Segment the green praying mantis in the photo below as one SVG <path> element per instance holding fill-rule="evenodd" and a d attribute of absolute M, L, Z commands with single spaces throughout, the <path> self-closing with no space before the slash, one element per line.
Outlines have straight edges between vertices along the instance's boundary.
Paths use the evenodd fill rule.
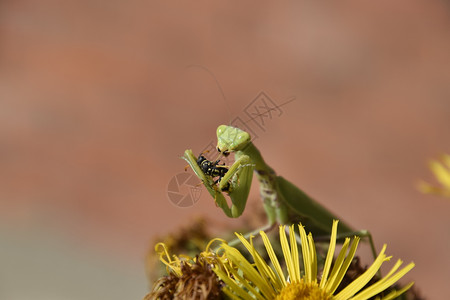
<path fill-rule="evenodd" d="M 221 124 L 217 129 L 217 149 L 221 155 L 226 156 L 231 153 L 235 153 L 235 162 L 229 167 L 218 165 L 219 160 L 212 162 L 207 160 L 201 155 L 197 158 L 190 149 L 186 150 L 183 157 L 204 185 L 217 204 L 229 218 L 238 218 L 244 211 L 252 182 L 254 170 L 260 185 L 260 193 L 265 211 L 268 218 L 268 224 L 262 230 L 268 230 L 279 224 L 289 224 L 299 221 L 312 233 L 322 235 L 330 233 L 332 221 L 338 218 L 325 208 L 289 181 L 278 175 L 264 160 L 260 152 L 252 142 L 250 134 L 238 128 Z M 375 255 L 375 249 L 370 234 L 366 231 L 356 231 L 340 220 L 339 233 L 340 237 L 355 235 L 368 237 L 371 244 L 372 251 Z M 231 200 L 231 206 L 226 202 L 225 193 Z M 219 175 L 218 181 L 213 179 Z"/>

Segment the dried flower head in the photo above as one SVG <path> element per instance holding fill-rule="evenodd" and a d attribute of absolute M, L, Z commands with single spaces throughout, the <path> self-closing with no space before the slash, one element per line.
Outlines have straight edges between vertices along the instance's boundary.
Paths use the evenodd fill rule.
<path fill-rule="evenodd" d="M 159 299 L 163 300 L 168 299 L 173 299 L 192 300 L 190 299 L 206 300 L 221 299 L 221 283 L 214 272 L 212 271 L 211 266 L 204 257 L 196 257 L 195 261 L 191 264 L 182 261 L 180 266 L 181 276 L 179 276 L 173 273 L 158 280 L 154 285 L 152 292 L 143 299 L 147 300 Z"/>
<path fill-rule="evenodd" d="M 212 267 L 222 265 L 221 259 L 213 252 L 209 250 L 211 245 L 216 240 L 212 240 L 208 245 L 205 251 L 193 258 L 186 255 L 175 256 L 177 255 L 170 256 L 167 247 L 163 242 L 156 245 L 155 249 L 159 253 L 160 259 L 166 266 L 168 275 L 161 278 L 155 282 L 151 292 L 143 299 L 148 300 L 182 299 L 183 300 L 193 299 L 204 300 L 221 299 L 221 291 L 222 283 L 215 273 L 212 271 Z"/>

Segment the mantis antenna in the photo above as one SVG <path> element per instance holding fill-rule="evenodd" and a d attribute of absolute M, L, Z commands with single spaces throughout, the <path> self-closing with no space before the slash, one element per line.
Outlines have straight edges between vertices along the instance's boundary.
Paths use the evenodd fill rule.
<path fill-rule="evenodd" d="M 213 79 L 221 95 L 222 99 L 223 102 L 226 108 L 228 115 L 231 116 L 231 111 L 229 107 L 228 102 L 226 98 L 225 94 L 221 85 L 220 84 L 220 83 L 216 77 L 213 72 L 206 67 L 202 65 L 193 64 L 187 66 L 186 69 L 198 68 L 208 73 Z"/>

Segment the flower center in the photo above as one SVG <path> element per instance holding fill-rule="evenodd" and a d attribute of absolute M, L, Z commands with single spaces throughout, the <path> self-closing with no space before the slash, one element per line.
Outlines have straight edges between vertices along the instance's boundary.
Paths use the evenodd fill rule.
<path fill-rule="evenodd" d="M 301 281 L 290 283 L 285 287 L 281 291 L 279 295 L 274 300 L 291 300 L 295 299 L 310 300 L 327 300 L 332 299 L 332 295 L 327 294 L 323 289 L 320 289 L 317 283 L 304 283 L 302 279 Z"/>

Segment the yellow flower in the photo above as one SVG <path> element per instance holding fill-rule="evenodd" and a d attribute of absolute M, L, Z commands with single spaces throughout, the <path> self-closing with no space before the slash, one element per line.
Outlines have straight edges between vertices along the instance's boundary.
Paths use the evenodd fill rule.
<path fill-rule="evenodd" d="M 287 276 L 282 269 L 266 233 L 260 231 L 261 236 L 272 266 L 267 264 L 253 246 L 252 239 L 248 242 L 242 235 L 236 234 L 255 262 L 251 264 L 238 250 L 226 244 L 222 244 L 223 255 L 227 260 L 223 268 L 215 267 L 214 271 L 225 284 L 222 290 L 228 296 L 233 299 L 259 300 L 272 299 L 280 300 L 297 299 L 332 299 L 336 300 L 349 299 L 355 300 L 368 299 L 389 288 L 414 267 L 414 262 L 398 271 L 402 261 L 398 261 L 387 275 L 368 287 L 364 288 L 379 270 L 382 264 L 391 258 L 385 255 L 386 244 L 382 249 L 378 256 L 370 267 L 356 279 L 338 292 L 336 292 L 352 261 L 360 238 L 355 236 L 350 246 L 350 238 L 346 238 L 332 268 L 331 268 L 336 245 L 337 226 L 338 222 L 334 220 L 330 243 L 320 279 L 318 279 L 318 266 L 315 245 L 311 233 L 307 236 L 303 226 L 299 225 L 299 229 L 301 241 L 301 256 L 298 249 L 293 224 L 289 229 L 289 242 L 285 232 L 285 226 L 280 226 L 280 241 L 287 271 Z M 410 283 L 404 288 L 398 291 L 393 291 L 381 299 L 393 299 L 409 289 L 414 283 Z M 300 260 L 303 260 L 303 270 L 300 269 Z"/>
<path fill-rule="evenodd" d="M 434 194 L 446 197 L 450 197 L 450 155 L 445 154 L 441 156 L 442 163 L 436 160 L 431 160 L 429 163 L 429 167 L 437 180 L 442 186 L 438 187 L 433 186 L 425 182 L 419 182 L 418 188 L 421 192 L 429 194 Z"/>

